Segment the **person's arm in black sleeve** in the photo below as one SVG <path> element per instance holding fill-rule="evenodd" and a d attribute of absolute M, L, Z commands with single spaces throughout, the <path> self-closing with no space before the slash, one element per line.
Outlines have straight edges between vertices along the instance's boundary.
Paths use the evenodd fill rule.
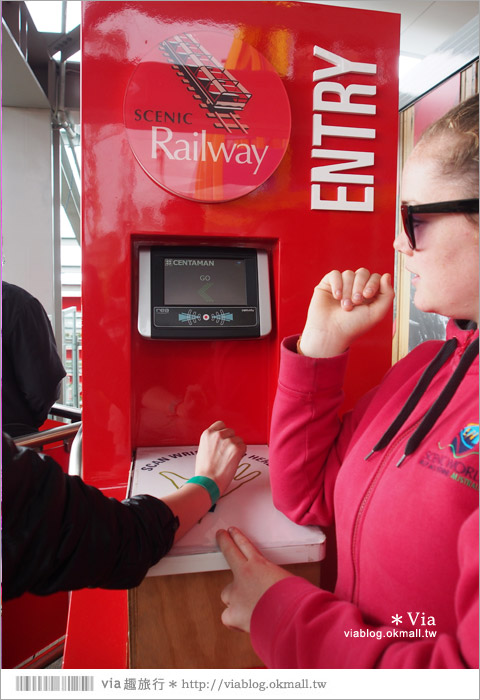
<path fill-rule="evenodd" d="M 3 573 L 2 590 L 4 601 L 28 591 L 41 596 L 62 590 L 73 590 L 85 587 L 130 588 L 139 584 L 149 568 L 171 549 L 179 521 L 165 503 L 151 496 L 140 496 L 121 502 L 103 495 L 99 490 L 84 483 L 80 478 L 65 475 L 53 459 L 25 448 L 17 448 L 11 440 L 3 436 L 3 466 L 2 527 Z"/>
<path fill-rule="evenodd" d="M 27 591 L 40 595 L 86 587 L 116 588 L 123 589 L 138 585 L 150 567 L 169 551 L 174 541 L 178 540 L 208 512 L 212 504 L 210 492 L 201 484 L 188 482 L 178 490 L 160 500 L 148 495 L 141 495 L 121 502 L 103 495 L 101 491 L 84 483 L 80 478 L 65 475 L 53 459 L 27 448 L 17 448 L 11 439 L 2 433 L 3 491 L 2 495 L 3 595 L 5 600 L 18 596 Z M 216 421 L 202 433 L 195 462 L 195 474 L 215 482 L 219 496 L 227 489 L 245 452 L 244 441 L 221 421 Z"/>

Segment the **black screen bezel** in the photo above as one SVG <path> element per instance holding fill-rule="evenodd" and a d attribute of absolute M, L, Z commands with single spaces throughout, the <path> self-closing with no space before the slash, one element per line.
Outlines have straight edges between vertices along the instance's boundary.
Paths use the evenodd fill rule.
<path fill-rule="evenodd" d="M 258 337 L 260 333 L 259 316 L 259 302 L 257 250 L 248 248 L 208 247 L 195 246 L 152 246 L 150 263 L 151 269 L 151 319 L 152 337 L 162 338 L 177 338 Z M 251 307 L 257 309 L 257 322 L 255 326 L 247 328 L 179 328 L 156 328 L 154 322 L 154 307 L 167 306 L 171 308 L 180 308 L 186 305 L 166 305 L 164 301 L 164 259 L 173 257 L 200 259 L 204 258 L 237 259 L 245 260 L 246 305 L 238 305 L 238 308 Z"/>

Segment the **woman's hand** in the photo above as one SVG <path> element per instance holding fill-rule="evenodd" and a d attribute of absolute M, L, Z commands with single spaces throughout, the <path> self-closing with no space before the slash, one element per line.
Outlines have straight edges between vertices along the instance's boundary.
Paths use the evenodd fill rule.
<path fill-rule="evenodd" d="M 308 311 L 307 319 L 300 343 L 301 354 L 312 357 L 331 357 L 342 353 L 348 348 L 353 340 L 376 325 L 385 315 L 390 307 L 394 297 L 390 274 L 371 273 L 365 268 L 360 268 L 354 272 L 350 270 L 342 271 L 335 270 L 328 273 L 315 288 Z"/>
<path fill-rule="evenodd" d="M 221 421 L 216 421 L 202 433 L 195 464 L 195 475 L 201 475 L 213 479 L 217 484 L 221 493 L 227 488 L 234 476 L 240 460 L 245 453 L 245 445 L 241 437 L 235 435 L 234 429 L 229 428 Z"/>
<path fill-rule="evenodd" d="M 238 629 L 250 633 L 250 623 L 254 608 L 264 593 L 276 582 L 293 574 L 267 560 L 241 531 L 233 527 L 229 531 L 221 530 L 217 531 L 217 540 L 221 550 L 234 575 L 233 581 L 224 588 L 221 594 L 221 600 L 227 606 L 221 617 L 223 623 L 226 627 Z"/>

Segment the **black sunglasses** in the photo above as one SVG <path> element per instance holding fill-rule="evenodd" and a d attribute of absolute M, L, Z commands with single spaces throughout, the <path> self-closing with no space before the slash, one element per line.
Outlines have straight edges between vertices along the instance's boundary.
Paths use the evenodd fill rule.
<path fill-rule="evenodd" d="M 473 198 L 471 199 L 457 200 L 415 205 L 401 204 L 401 212 L 404 229 L 408 239 L 411 249 L 415 250 L 416 246 L 415 235 L 415 227 L 413 217 L 416 214 L 459 213 L 478 213 L 479 209 L 479 198 Z"/>

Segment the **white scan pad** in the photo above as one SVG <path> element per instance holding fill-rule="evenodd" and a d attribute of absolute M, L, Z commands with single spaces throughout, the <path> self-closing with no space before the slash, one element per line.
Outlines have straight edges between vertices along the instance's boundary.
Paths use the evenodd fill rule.
<path fill-rule="evenodd" d="M 150 569 L 147 575 L 162 575 L 203 571 L 222 570 L 229 568 L 217 544 L 215 535 L 218 530 L 234 526 L 243 531 L 266 557 L 277 564 L 287 564 L 319 561 L 324 558 L 325 536 L 320 528 L 312 526 L 301 526 L 294 523 L 274 507 L 270 487 L 267 445 L 250 445 L 240 463 L 235 476 L 230 485 L 217 502 L 213 511 L 206 514 L 172 549 L 169 553 Z M 149 494 L 161 498 L 181 487 L 194 474 L 197 446 L 151 447 L 137 449 L 130 481 L 129 495 Z"/>

